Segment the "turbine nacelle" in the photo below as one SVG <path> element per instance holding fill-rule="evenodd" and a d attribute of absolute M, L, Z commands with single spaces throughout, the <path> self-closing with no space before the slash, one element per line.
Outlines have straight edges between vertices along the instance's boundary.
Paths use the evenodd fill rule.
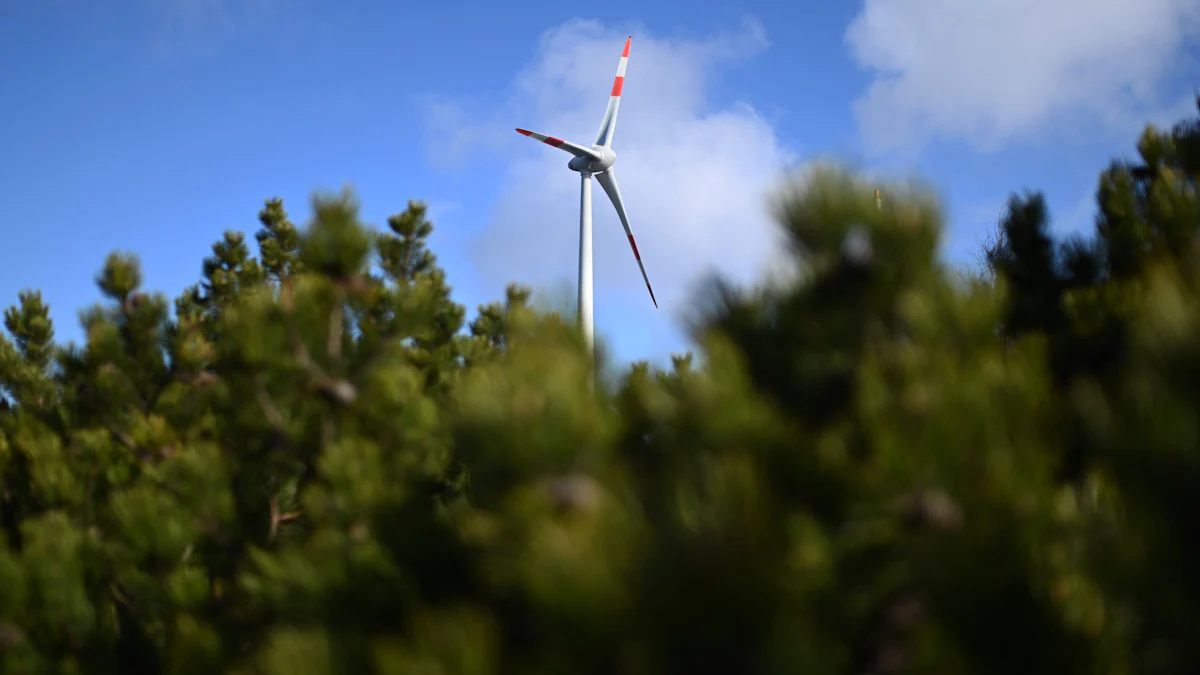
<path fill-rule="evenodd" d="M 593 145 L 592 149 L 599 157 L 598 159 L 588 155 L 577 156 L 568 162 L 568 168 L 573 171 L 593 174 L 605 172 L 613 166 L 616 160 L 616 152 L 609 147 L 605 146 Z"/>

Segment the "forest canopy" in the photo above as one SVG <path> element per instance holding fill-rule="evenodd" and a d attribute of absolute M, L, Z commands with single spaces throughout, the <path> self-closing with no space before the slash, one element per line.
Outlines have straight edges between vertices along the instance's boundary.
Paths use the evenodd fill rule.
<path fill-rule="evenodd" d="M 986 256 L 987 273 L 966 281 L 938 255 L 945 215 L 933 195 L 895 186 L 878 208 L 872 183 L 839 168 L 822 168 L 781 196 L 777 222 L 802 273 L 786 284 L 716 288 L 693 332 L 700 357 L 678 356 L 668 370 L 635 363 L 614 383 L 592 379 L 593 365 L 570 317 L 535 309 L 520 285 L 467 318 L 427 242 L 434 227 L 416 200 L 379 230 L 363 224 L 351 194 L 314 198 L 311 222 L 298 228 L 277 198 L 264 203 L 253 249 L 243 232 L 227 232 L 203 261 L 201 281 L 173 300 L 144 288 L 136 257 L 110 254 L 95 280 L 103 301 L 82 313 L 83 343 L 59 345 L 42 294 L 23 290 L 4 316 L 0 364 L 0 673 L 518 674 L 796 673 L 1193 674 L 1200 670 L 1200 320 L 1200 118 L 1167 129 L 1146 128 L 1134 160 L 1115 161 L 1099 176 L 1094 234 L 1056 241 L 1045 201 L 1039 194 L 1013 195 Z"/>

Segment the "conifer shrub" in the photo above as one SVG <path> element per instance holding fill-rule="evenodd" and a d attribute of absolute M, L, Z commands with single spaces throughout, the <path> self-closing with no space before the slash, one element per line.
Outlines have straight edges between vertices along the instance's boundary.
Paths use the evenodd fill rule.
<path fill-rule="evenodd" d="M 945 216 L 923 189 L 895 186 L 877 209 L 872 184 L 837 168 L 821 168 L 780 195 L 776 214 L 800 273 L 791 282 L 752 288 L 715 287 L 694 330 L 698 350 L 662 370 L 635 363 L 613 385 L 592 377 L 593 365 L 569 318 L 532 308 L 529 291 L 516 285 L 468 321 L 427 243 L 432 227 L 418 201 L 376 231 L 361 222 L 352 194 L 318 196 L 307 227 L 293 225 L 279 200 L 265 202 L 253 253 L 243 233 L 227 232 L 204 260 L 202 281 L 173 300 L 143 288 L 137 258 L 113 253 L 96 278 L 103 301 L 82 313 L 83 343 L 56 344 L 46 298 L 26 290 L 4 314 L 0 367 L 0 671 L 12 673 L 520 674 L 977 673 L 1200 673 L 1200 339 L 1196 122 L 1166 132 L 1147 129 L 1136 162 L 1115 162 L 1099 179 L 1096 237 L 1055 242 L 1040 195 L 1014 196 L 988 259 L 994 281 L 963 282 L 936 254 Z"/>

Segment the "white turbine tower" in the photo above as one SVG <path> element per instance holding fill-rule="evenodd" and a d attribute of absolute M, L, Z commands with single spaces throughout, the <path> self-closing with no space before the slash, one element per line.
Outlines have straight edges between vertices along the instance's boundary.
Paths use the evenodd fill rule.
<path fill-rule="evenodd" d="M 589 351 L 593 349 L 594 339 L 593 314 L 593 278 L 591 180 L 594 175 L 612 202 L 623 226 L 655 307 L 657 303 L 638 250 L 620 194 L 613 168 L 617 154 L 611 149 L 631 42 L 630 36 L 626 42 L 619 64 L 606 111 L 595 142 L 588 148 L 547 135 L 518 128 L 517 132 L 575 155 L 566 166 L 581 175 L 581 193 L 578 298 L 579 322 Z"/>

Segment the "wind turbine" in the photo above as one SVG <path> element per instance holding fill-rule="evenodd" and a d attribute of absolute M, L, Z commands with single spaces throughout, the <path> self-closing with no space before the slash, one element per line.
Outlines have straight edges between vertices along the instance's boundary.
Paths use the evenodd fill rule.
<path fill-rule="evenodd" d="M 589 148 L 551 136 L 518 128 L 519 133 L 575 155 L 566 166 L 581 175 L 580 242 L 579 253 L 578 304 L 579 322 L 589 351 L 593 350 L 594 340 L 593 313 L 593 276 L 591 178 L 595 176 L 613 204 L 623 226 L 655 307 L 657 303 L 631 229 L 626 211 L 622 201 L 613 167 L 617 156 L 611 146 L 614 134 L 632 36 L 626 41 L 613 84 L 607 108 L 595 141 Z"/>

